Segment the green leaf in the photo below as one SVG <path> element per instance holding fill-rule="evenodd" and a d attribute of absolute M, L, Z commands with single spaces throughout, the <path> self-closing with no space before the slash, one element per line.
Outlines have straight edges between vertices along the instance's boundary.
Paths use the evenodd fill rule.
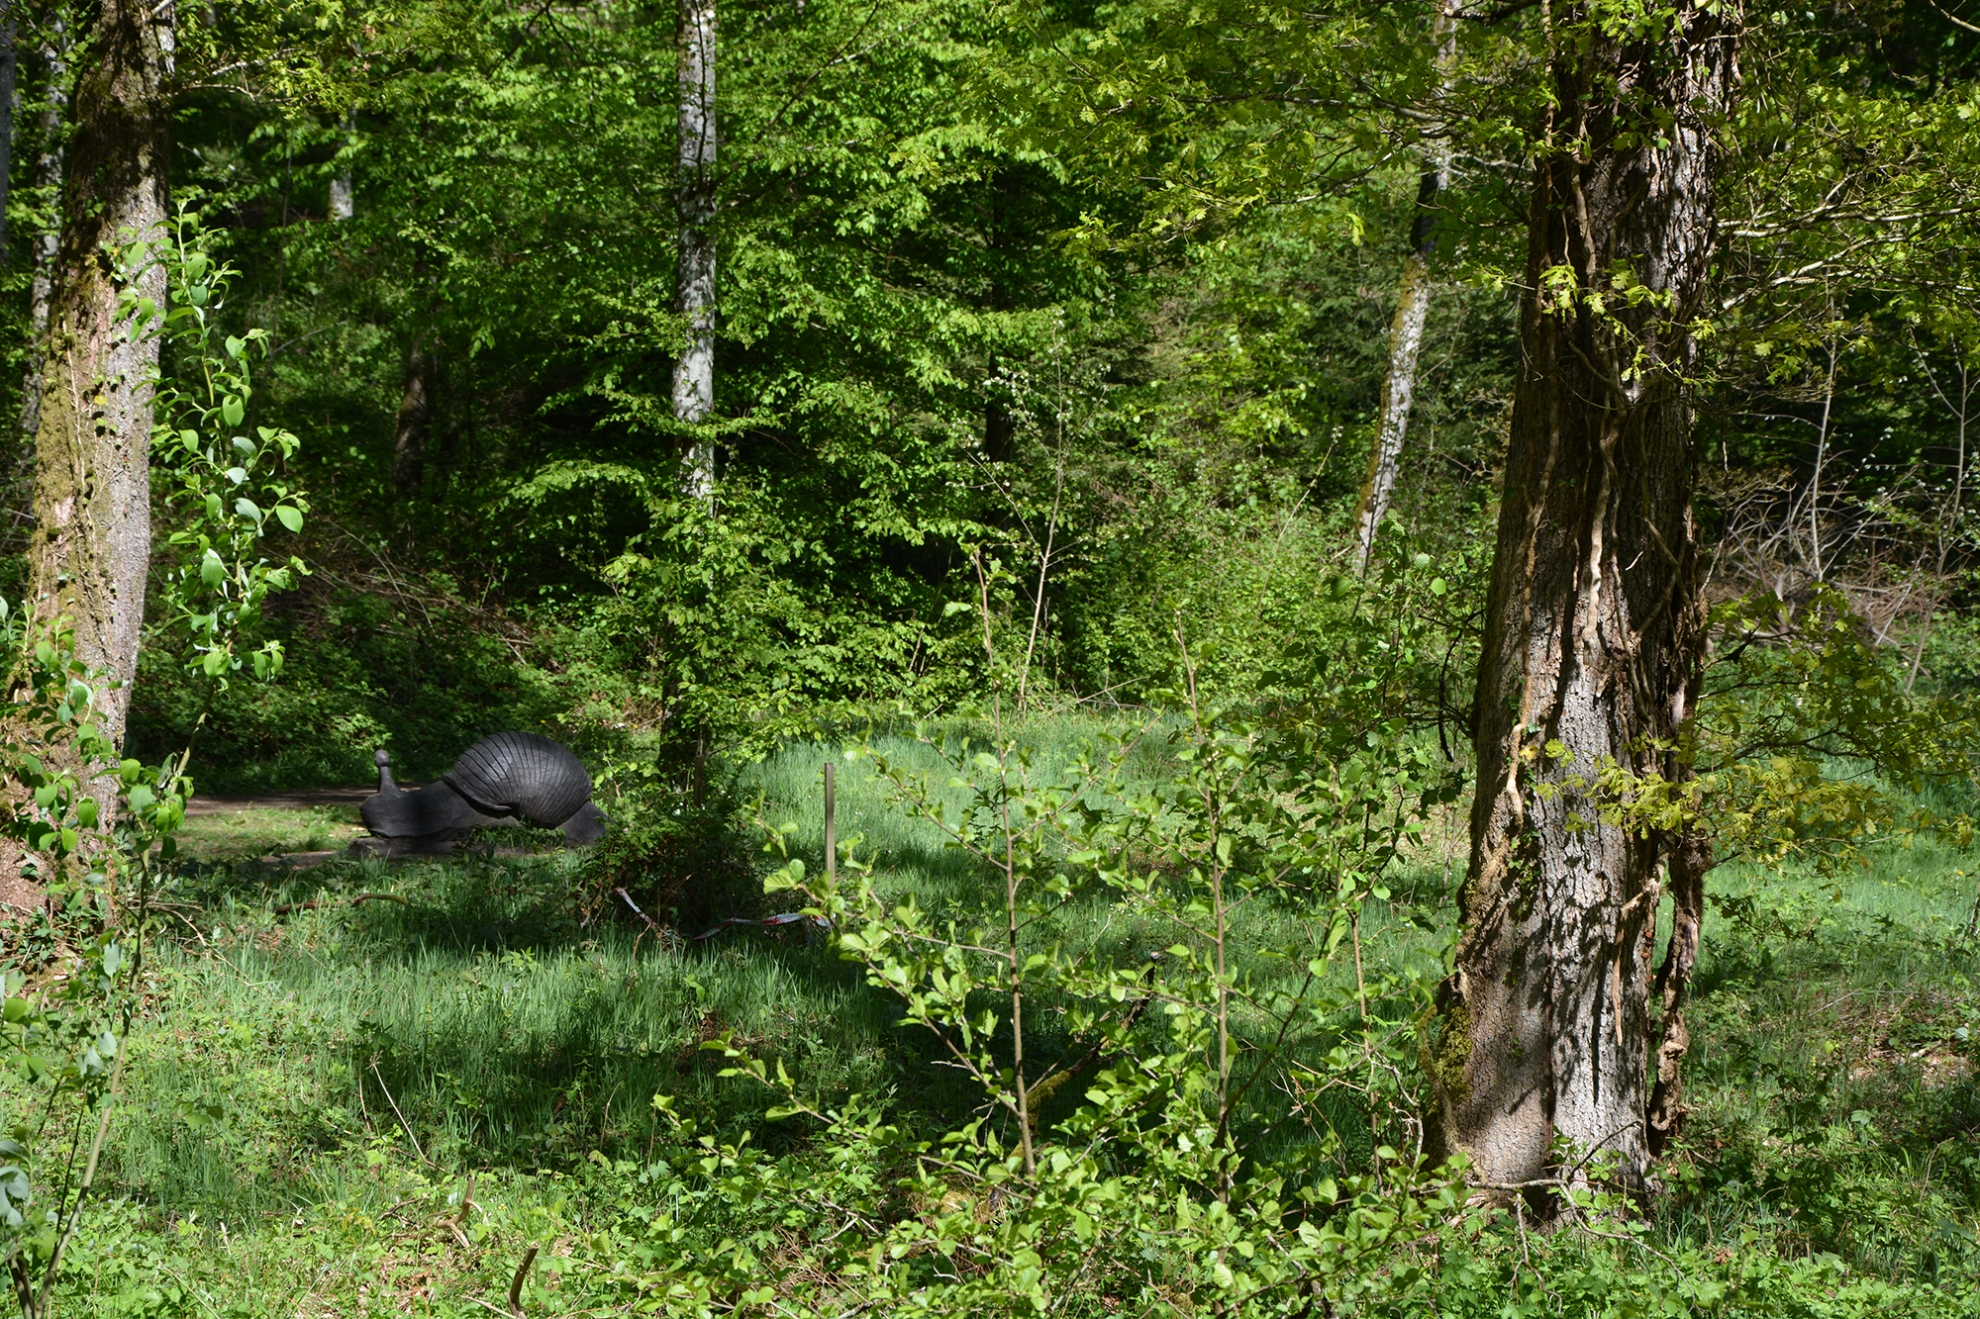
<path fill-rule="evenodd" d="M 221 412 L 224 423 L 230 427 L 239 426 L 245 414 L 245 402 L 239 395 L 229 395 L 223 400 Z"/>
<path fill-rule="evenodd" d="M 293 533 L 299 533 L 303 524 L 303 514 L 292 505 L 282 504 L 275 507 L 275 513 L 278 519 L 285 528 Z M 0 612 L 0 618 L 4 618 L 4 614 Z"/>
<path fill-rule="evenodd" d="M 208 549 L 202 558 L 199 571 L 202 580 L 209 589 L 218 589 L 226 577 L 225 565 L 215 550 Z"/>
<path fill-rule="evenodd" d="M 252 500 L 242 497 L 237 499 L 235 507 L 237 514 L 253 522 L 258 528 L 261 524 L 265 515 Z"/>

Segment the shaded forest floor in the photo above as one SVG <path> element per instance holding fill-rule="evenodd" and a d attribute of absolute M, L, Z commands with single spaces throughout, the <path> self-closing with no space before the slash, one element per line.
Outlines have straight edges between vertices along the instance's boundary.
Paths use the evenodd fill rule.
<path fill-rule="evenodd" d="M 348 806 L 200 815 L 187 826 L 193 866 L 168 909 L 175 936 L 154 948 L 161 1015 L 133 1039 L 128 1084 L 108 1147 L 110 1187 L 69 1256 L 61 1306 L 75 1315 L 505 1314 L 509 1285 L 528 1245 L 543 1247 L 521 1296 L 529 1315 L 620 1311 L 636 1303 L 627 1273 L 643 1249 L 646 1161 L 663 1135 L 650 1101 L 662 1093 L 714 1128 L 805 1154 L 802 1133 L 764 1117 L 771 1097 L 719 1071 L 700 1044 L 726 1031 L 827 1095 L 890 1090 L 903 1108 L 950 1114 L 962 1103 L 893 1006 L 817 937 L 736 931 L 705 940 L 667 940 L 574 903 L 580 853 L 402 863 L 338 862 L 299 873 L 256 858 L 337 846 L 356 828 Z M 1719 871 L 1694 1014 L 1689 1125 L 1657 1210 L 1653 1240 L 1737 1259 L 1821 1261 L 1824 1294 L 1798 1313 L 1962 1313 L 1980 1261 L 1980 958 L 1963 936 L 1980 864 L 1943 851 L 1895 849 L 1836 879 L 1750 868 Z M 841 836 L 864 835 L 888 881 L 937 911 L 974 881 L 932 835 L 889 811 L 872 779 L 853 767 L 841 772 Z M 820 852 L 816 748 L 793 748 L 754 772 L 769 818 L 795 822 L 800 854 Z M 1374 912 L 1368 923 L 1370 958 L 1435 960 L 1443 939 Z M 1423 856 L 1413 896 L 1446 912 L 1446 856 Z M 1119 943 L 1096 919 L 1066 937 Z M 336 899 L 375 891 L 405 899 L 356 905 Z"/>

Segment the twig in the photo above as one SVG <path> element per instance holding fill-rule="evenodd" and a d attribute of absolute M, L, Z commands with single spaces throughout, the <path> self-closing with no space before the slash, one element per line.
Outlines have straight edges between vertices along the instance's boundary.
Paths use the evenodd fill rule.
<path fill-rule="evenodd" d="M 409 906 L 409 899 L 399 895 L 386 893 L 367 893 L 354 896 L 348 899 L 313 899 L 298 903 L 280 904 L 273 908 L 273 913 L 279 916 L 302 910 L 312 910 L 346 901 L 353 906 L 374 900 L 386 900 Z"/>
<path fill-rule="evenodd" d="M 1956 16 L 1949 12 L 1935 0 L 1930 0 L 1933 8 L 1949 21 L 1959 27 L 1974 33 L 1980 33 L 1980 27 Z"/>
<path fill-rule="evenodd" d="M 83 1178 L 78 1188 L 76 1201 L 69 1213 L 65 1229 L 49 1259 L 36 1302 L 36 1314 L 48 1314 L 49 1294 L 57 1275 L 63 1253 L 73 1238 L 81 1222 L 83 1203 L 93 1186 L 102 1146 L 106 1137 L 121 1078 L 121 1067 L 128 1048 L 127 1038 L 113 1063 L 113 1074 L 103 1101 L 103 1109 L 98 1128 L 91 1144 Z"/>
<path fill-rule="evenodd" d="M 508 1294 L 508 1302 L 510 1313 L 520 1319 L 524 1314 L 520 1301 L 520 1294 L 528 1273 L 538 1252 L 538 1244 L 532 1243 L 527 1249 L 513 1277 Z"/>
<path fill-rule="evenodd" d="M 659 932 L 662 928 L 643 912 L 623 887 L 618 887 L 613 890 L 625 903 L 628 908 L 645 923 L 650 930 Z"/>
<path fill-rule="evenodd" d="M 211 948 L 203 934 L 193 922 L 181 913 L 174 911 L 169 913 L 187 925 L 204 948 L 210 952 Z"/>
<path fill-rule="evenodd" d="M 430 1167 L 434 1166 L 426 1157 L 412 1129 L 402 1113 L 378 1069 L 377 1060 L 374 1056 L 370 1064 L 371 1069 L 391 1107 L 409 1138 L 420 1161 Z"/>

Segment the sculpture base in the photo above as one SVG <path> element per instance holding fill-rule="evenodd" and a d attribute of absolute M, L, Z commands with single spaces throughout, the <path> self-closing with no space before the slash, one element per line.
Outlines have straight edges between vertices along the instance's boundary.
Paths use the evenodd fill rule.
<path fill-rule="evenodd" d="M 422 856 L 433 857 L 449 855 L 454 851 L 460 839 L 460 834 L 414 837 L 391 837 L 372 835 L 356 839 L 348 846 L 347 855 L 354 859 L 378 858 L 387 859 Z"/>

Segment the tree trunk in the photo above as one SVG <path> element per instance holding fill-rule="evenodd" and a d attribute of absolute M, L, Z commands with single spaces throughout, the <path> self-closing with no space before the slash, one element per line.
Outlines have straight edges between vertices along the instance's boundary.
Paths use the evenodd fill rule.
<path fill-rule="evenodd" d="M 1590 1163 L 1613 1161 L 1624 1185 L 1643 1186 L 1648 1170 L 1649 985 L 1665 838 L 1613 815 L 1627 800 L 1627 776 L 1682 773 L 1668 749 L 1683 730 L 1702 645 L 1698 555 L 1691 512 L 1694 459 L 1687 378 L 1695 355 L 1689 327 L 1701 304 L 1713 249 L 1714 128 L 1734 97 L 1736 12 L 1678 0 L 1656 39 L 1611 36 L 1582 6 L 1557 14 L 1551 67 L 1556 99 L 1534 176 L 1522 348 L 1477 694 L 1477 782 L 1456 969 L 1443 991 L 1433 1064 L 1445 1149 L 1469 1155 L 1478 1183 L 1503 1190 L 1547 1179 L 1587 1180 Z"/>
<path fill-rule="evenodd" d="M 164 240 L 171 105 L 165 91 L 173 50 L 173 7 L 140 0 L 101 0 L 89 42 L 91 62 L 78 81 L 68 183 L 62 205 L 62 231 L 54 265 L 48 343 L 36 436 L 35 529 L 30 545 L 30 603 L 37 619 L 66 616 L 74 627 L 78 657 L 112 684 L 98 695 L 99 727 L 113 742 L 121 740 L 136 662 L 150 549 L 148 453 L 159 342 L 150 328 L 118 314 L 119 296 L 126 286 L 119 256 L 134 243 Z M 132 290 L 162 310 L 166 303 L 166 274 L 159 262 L 141 256 Z"/>
<path fill-rule="evenodd" d="M 986 228 L 986 241 L 989 284 L 987 306 L 992 313 L 1008 313 L 1016 304 L 1010 285 L 1014 278 L 1010 269 L 1020 243 L 1022 181 L 1016 169 L 1007 167 L 996 172 L 989 190 L 990 211 Z M 1004 463 L 1016 458 L 1017 420 L 1010 407 L 1017 399 L 1009 382 L 1001 378 L 1003 364 L 993 351 L 988 364 L 987 387 L 990 392 L 983 409 L 983 451 L 986 461 Z"/>
<path fill-rule="evenodd" d="M 0 25 L 0 267 L 10 263 L 7 205 L 11 176 L 13 143 L 17 104 L 16 20 L 11 6 L 4 20 Z"/>
<path fill-rule="evenodd" d="M 426 337 L 423 332 L 415 335 L 407 354 L 404 387 L 396 418 L 392 471 L 392 496 L 394 500 L 416 498 L 423 484 L 425 473 L 425 452 L 431 401 L 430 378 L 433 366 L 433 356 L 426 346 Z"/>
<path fill-rule="evenodd" d="M 1703 913 L 1704 877 L 1712 864 L 1710 841 L 1694 832 L 1677 839 L 1666 864 L 1673 907 L 1673 929 L 1665 960 L 1658 972 L 1656 990 L 1662 1013 L 1659 1042 L 1655 1057 L 1654 1082 L 1647 1116 L 1648 1138 L 1652 1155 L 1661 1154 L 1678 1135 L 1683 1119 L 1681 1066 L 1690 1041 L 1684 1013 L 1699 947 Z"/>
<path fill-rule="evenodd" d="M 1427 264 L 1435 248 L 1435 202 L 1441 190 L 1447 186 L 1452 159 L 1450 140 L 1441 127 L 1422 143 L 1423 166 L 1415 208 L 1410 251 L 1405 259 L 1392 331 L 1378 428 L 1357 510 L 1356 573 L 1365 571 L 1382 518 L 1386 516 L 1396 479 L 1415 389 L 1420 349 L 1433 289 Z M 1453 0 L 1435 0 L 1433 27 L 1440 92 L 1448 95 L 1456 57 L 1456 20 Z"/>
<path fill-rule="evenodd" d="M 55 262 L 60 240 L 60 198 L 64 182 L 65 160 L 61 129 L 68 104 L 67 71 L 68 35 L 59 16 L 51 21 L 51 39 L 41 52 L 47 83 L 40 120 L 36 183 L 42 194 L 55 199 L 56 222 L 36 236 L 31 293 L 30 331 L 22 399 L 22 430 L 34 436 L 39 425 L 42 378 L 46 355 Z"/>
<path fill-rule="evenodd" d="M 337 222 L 350 221 L 354 215 L 354 180 L 352 163 L 349 153 L 355 134 L 354 115 L 347 115 L 343 126 L 342 147 L 329 188 L 328 207 L 330 219 Z"/>
<path fill-rule="evenodd" d="M 676 301 L 686 323 L 686 340 L 673 373 L 673 405 L 677 420 L 696 425 L 706 422 L 713 409 L 716 252 L 714 243 L 716 130 L 715 104 L 716 0 L 681 0 L 678 77 L 679 124 L 676 196 L 678 234 Z M 706 507 L 712 508 L 715 491 L 715 454 L 713 440 L 698 437 L 691 445 L 686 474 L 687 493 Z"/>

